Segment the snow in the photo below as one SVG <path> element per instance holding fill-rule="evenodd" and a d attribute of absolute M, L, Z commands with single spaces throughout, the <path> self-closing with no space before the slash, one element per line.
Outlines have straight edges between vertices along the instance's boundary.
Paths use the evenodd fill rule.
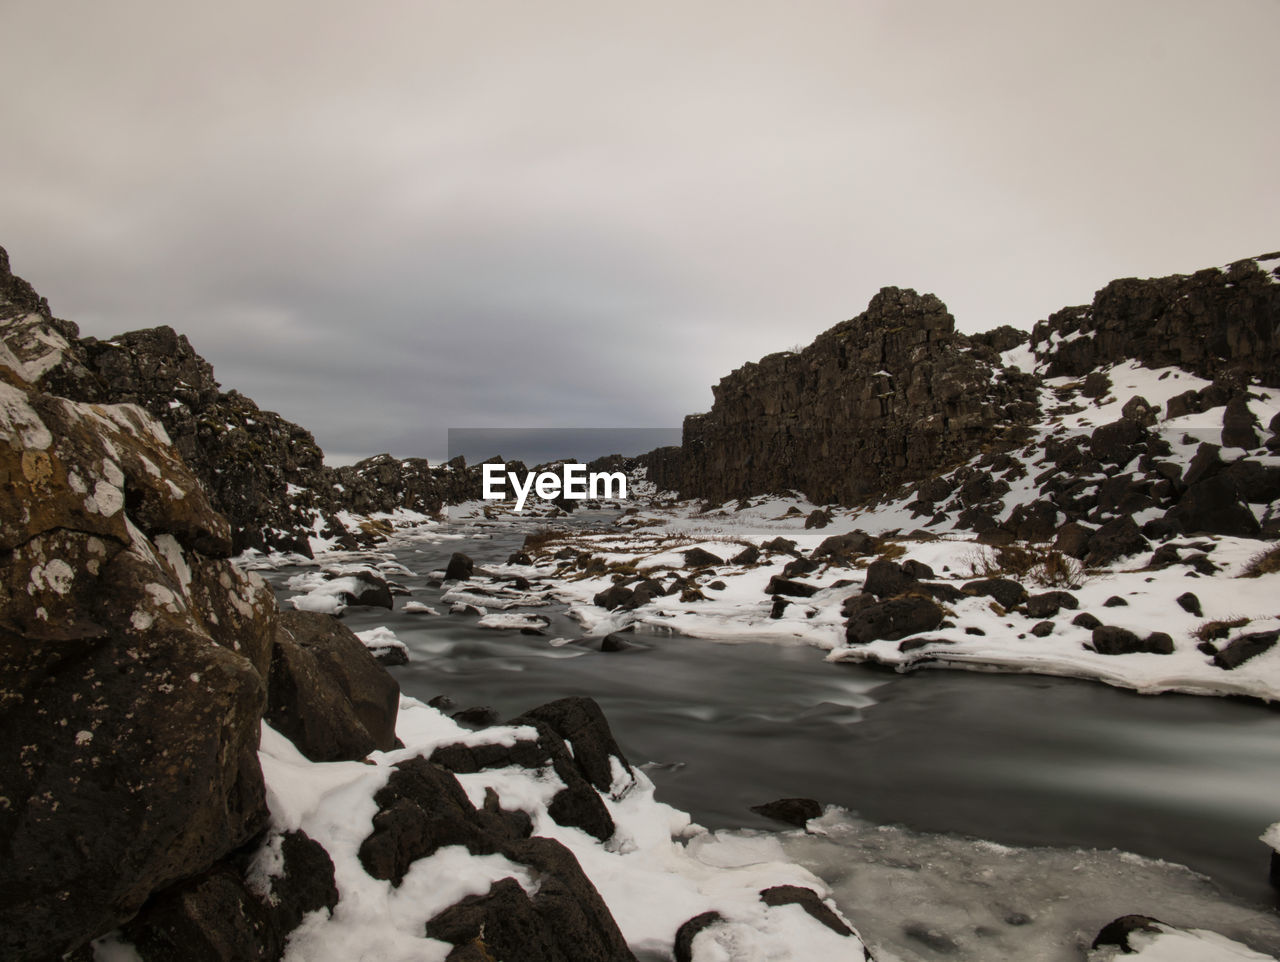
<path fill-rule="evenodd" d="M 825 897 L 830 890 L 815 874 L 789 860 L 776 841 L 708 832 L 691 824 L 688 816 L 654 799 L 652 782 L 638 770 L 603 799 L 618 829 L 607 845 L 577 829 L 559 826 L 546 809 L 561 784 L 552 771 L 506 768 L 459 776 L 472 803 L 482 803 L 487 788 L 496 792 L 504 808 L 529 812 L 537 835 L 552 837 L 569 847 L 610 908 L 631 948 L 669 957 L 677 928 L 686 920 L 704 911 L 719 911 L 729 923 L 698 948 L 697 960 L 727 957 L 714 953 L 736 945 L 734 957 L 785 960 L 864 959 L 858 939 L 838 936 L 793 906 L 767 907 L 758 899 L 760 889 L 781 884 L 802 885 Z M 326 847 L 333 861 L 341 899 L 332 914 L 312 913 L 290 939 L 285 962 L 349 962 L 353 960 L 443 960 L 451 947 L 421 937 L 426 921 L 466 895 L 484 893 L 494 881 L 510 876 L 531 890 L 530 870 L 498 856 L 475 856 L 458 847 L 444 848 L 415 864 L 398 889 L 365 874 L 356 854 L 376 811 L 372 797 L 385 783 L 395 763 L 450 743 L 481 744 L 537 738 L 535 729 L 499 726 L 472 733 L 417 700 L 403 696 L 397 731 L 406 748 L 370 755 L 369 762 L 312 763 L 287 740 L 264 723 L 260 751 L 274 833 L 299 828 Z"/>
<path fill-rule="evenodd" d="M 403 652 L 407 658 L 408 650 L 405 644 L 397 637 L 393 631 L 385 626 L 380 626 L 363 631 L 355 632 L 356 636 L 370 651 L 376 655 L 392 650 L 397 650 Z"/>

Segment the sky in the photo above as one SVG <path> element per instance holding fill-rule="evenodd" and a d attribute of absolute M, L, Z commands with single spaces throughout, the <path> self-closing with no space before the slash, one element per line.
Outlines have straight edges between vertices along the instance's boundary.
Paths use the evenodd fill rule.
<path fill-rule="evenodd" d="M 0 0 L 0 245 L 58 314 L 98 337 L 165 323 L 186 334 L 223 383 L 308 428 L 336 461 L 379 452 L 444 459 L 449 428 L 667 427 L 711 406 L 711 385 L 744 362 L 807 343 L 890 284 L 938 294 L 966 332 L 1033 324 L 1061 306 L 1084 303 L 1111 278 L 1183 273 L 1280 248 L 1279 0 L 1087 0 L 1065 3 L 843 0 L 651 2 L 462 0 L 389 3 L 273 2 L 78 4 Z"/>

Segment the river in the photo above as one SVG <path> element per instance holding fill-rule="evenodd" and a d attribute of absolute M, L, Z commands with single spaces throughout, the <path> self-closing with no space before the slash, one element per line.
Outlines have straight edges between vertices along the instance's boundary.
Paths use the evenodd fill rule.
<path fill-rule="evenodd" d="M 544 637 L 475 627 L 474 616 L 405 614 L 397 609 L 351 608 L 343 619 L 355 631 L 386 624 L 409 647 L 410 664 L 392 669 L 405 692 L 423 700 L 446 694 L 460 707 L 490 706 L 505 718 L 557 697 L 588 694 L 601 704 L 624 751 L 654 779 L 660 799 L 685 810 L 709 829 L 779 829 L 749 808 L 781 796 L 804 796 L 844 808 L 840 851 L 814 849 L 813 840 L 792 840 L 791 852 L 839 889 L 843 863 L 867 854 L 867 831 L 882 845 L 889 835 L 878 826 L 901 826 L 899 846 L 951 845 L 958 834 L 1018 846 L 1118 850 L 1190 866 L 1236 898 L 1259 907 L 1275 905 L 1275 892 L 1266 884 L 1269 850 L 1256 836 L 1280 817 L 1280 712 L 1242 701 L 1179 695 L 1143 696 L 1089 682 L 1038 676 L 937 671 L 901 676 L 864 666 L 826 663 L 816 648 L 758 642 L 729 644 L 637 632 L 628 651 L 604 653 L 589 645 L 548 643 L 553 638 L 577 638 L 582 631 L 558 606 L 536 609 L 553 620 Z M 462 540 L 400 539 L 388 551 L 414 574 L 391 576 L 413 590 L 412 598 L 448 612 L 427 577 L 459 549 L 481 564 L 505 560 L 522 542 L 524 532 L 497 526 Z M 916 934 L 903 958 L 1004 958 L 992 946 L 973 956 Z M 866 902 L 865 880 L 850 896 Z M 269 575 L 279 588 L 290 570 Z M 1275 950 L 1274 934 L 1255 938 Z M 840 903 L 857 922 L 858 908 Z M 1133 910 L 1119 904 L 1112 916 Z"/>

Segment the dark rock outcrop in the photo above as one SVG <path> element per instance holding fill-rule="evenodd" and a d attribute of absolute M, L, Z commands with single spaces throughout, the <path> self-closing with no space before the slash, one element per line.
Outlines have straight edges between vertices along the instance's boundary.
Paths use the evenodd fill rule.
<path fill-rule="evenodd" d="M 1209 268 L 1192 274 L 1142 280 L 1132 278 L 1112 281 L 1096 294 L 1090 307 L 1065 308 L 1034 327 L 1031 339 L 1038 358 L 1047 363 L 1047 376 L 1084 376 L 1094 370 L 1130 357 L 1152 367 L 1177 366 L 1211 380 L 1227 373 L 1255 377 L 1267 386 L 1280 386 L 1280 329 L 1275 320 L 1280 314 L 1280 285 L 1275 282 L 1280 255 L 1271 254 L 1235 262 L 1225 269 Z"/>
<path fill-rule="evenodd" d="M 924 479 L 975 454 L 980 444 L 992 442 L 1035 410 L 1030 376 L 998 367 L 992 352 L 955 331 L 953 319 L 938 297 L 885 287 L 859 317 L 834 326 L 799 353 L 775 354 L 740 368 L 715 386 L 712 412 L 685 418 L 680 464 L 680 493 L 720 501 L 767 492 L 801 491 L 814 503 L 854 503 L 903 481 Z"/>
<path fill-rule="evenodd" d="M 230 530 L 151 416 L 133 405 L 85 405 L 48 394 L 34 384 L 62 362 L 66 383 L 76 387 L 77 353 L 26 287 L 2 270 L 1 331 L 27 330 L 0 352 L 0 552 L 0 749 L 4 802 L 0 809 L 0 955 L 10 960 L 39 959 L 76 948 L 134 915 L 151 892 L 208 867 L 265 828 L 266 810 L 257 749 L 275 607 L 271 594 L 255 576 L 241 574 L 224 558 L 231 548 Z M 35 307 L 14 325 L 14 311 Z"/>

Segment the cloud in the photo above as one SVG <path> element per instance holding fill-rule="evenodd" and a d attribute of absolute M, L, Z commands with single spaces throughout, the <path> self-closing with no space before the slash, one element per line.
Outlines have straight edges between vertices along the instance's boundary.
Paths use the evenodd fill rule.
<path fill-rule="evenodd" d="M 200 9 L 142 1 L 69 9 L 31 4 L 7 12 L 0 52 L 7 148 L 0 157 L 0 243 L 58 312 L 97 336 L 169 322 L 214 363 L 220 380 L 312 429 L 326 449 L 411 455 L 439 449 L 448 426 L 670 425 L 711 403 L 710 386 L 741 363 L 803 341 L 861 309 L 880 286 L 894 284 L 939 293 L 964 331 L 1031 323 L 1119 276 L 1181 272 L 1279 247 L 1274 169 L 1280 146 L 1269 103 L 1280 76 L 1269 42 L 1280 26 L 1280 4 L 1241 0 L 1213 7 L 1173 0 L 1068 5 L 835 2 L 616 6 L 551 0 L 538 4 L 402 4 L 373 11 L 330 3 L 229 4 Z"/>

